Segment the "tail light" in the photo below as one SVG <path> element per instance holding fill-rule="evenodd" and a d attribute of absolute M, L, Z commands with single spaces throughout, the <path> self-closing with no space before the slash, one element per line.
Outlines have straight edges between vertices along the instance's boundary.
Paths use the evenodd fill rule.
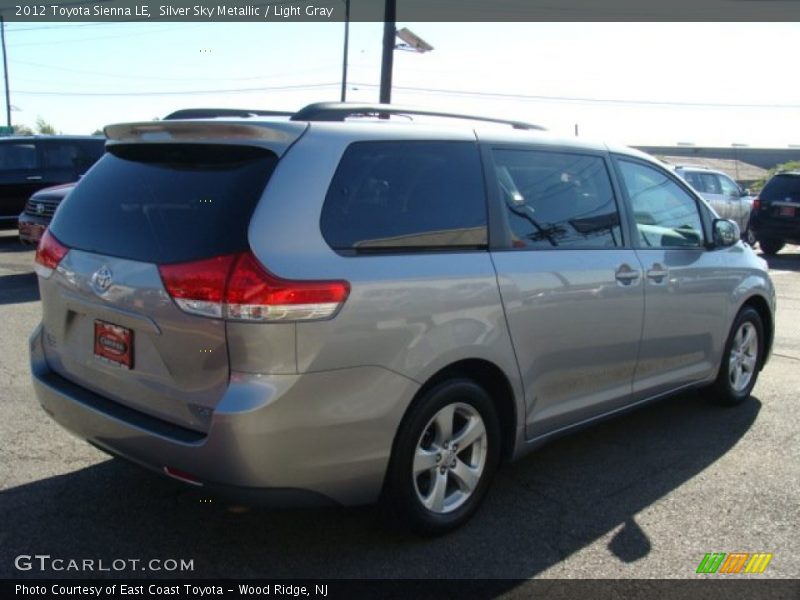
<path fill-rule="evenodd" d="M 199 315 L 219 318 L 223 316 L 224 293 L 229 274 L 236 259 L 236 255 L 227 255 L 204 260 L 173 265 L 160 266 L 159 270 L 162 280 L 167 291 L 179 307 L 186 312 Z"/>
<path fill-rule="evenodd" d="M 761 202 L 760 197 L 755 197 L 752 204 L 752 210 L 755 211 L 759 211 L 761 208 Z"/>
<path fill-rule="evenodd" d="M 46 229 L 38 244 L 35 256 L 35 272 L 40 276 L 46 279 L 50 277 L 61 261 L 69 251 L 69 248 L 60 243 L 51 233 L 49 229 Z"/>
<path fill-rule="evenodd" d="M 159 270 L 167 291 L 181 309 L 188 313 L 233 320 L 265 322 L 323 319 L 334 316 L 349 295 L 349 284 L 345 281 L 298 281 L 282 279 L 267 271 L 249 251 L 241 254 L 228 255 L 205 260 L 175 265 L 160 266 Z"/>

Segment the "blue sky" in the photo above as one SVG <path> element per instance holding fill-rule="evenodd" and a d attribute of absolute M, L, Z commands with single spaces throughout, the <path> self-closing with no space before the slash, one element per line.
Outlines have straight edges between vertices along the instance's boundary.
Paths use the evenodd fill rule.
<path fill-rule="evenodd" d="M 577 122 L 582 136 L 631 144 L 748 144 L 756 146 L 800 145 L 800 82 L 793 72 L 800 24 L 704 23 L 563 23 L 397 23 L 408 27 L 435 47 L 428 55 L 396 51 L 393 102 L 533 121 L 564 135 L 572 135 Z M 65 133 L 89 133 L 111 122 L 147 120 L 184 107 L 211 106 L 294 109 L 315 101 L 340 98 L 343 23 L 73 23 L 8 23 L 7 38 L 13 122 L 32 125 L 40 115 Z M 382 32 L 382 23 L 351 24 L 348 100 L 377 102 Z"/>

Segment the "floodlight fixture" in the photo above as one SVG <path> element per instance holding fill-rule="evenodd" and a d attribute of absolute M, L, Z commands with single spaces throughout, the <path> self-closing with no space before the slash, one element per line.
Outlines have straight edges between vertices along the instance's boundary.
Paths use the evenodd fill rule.
<path fill-rule="evenodd" d="M 396 36 L 405 43 L 395 45 L 396 49 L 412 51 L 423 53 L 432 51 L 434 47 L 426 42 L 407 28 L 404 27 L 396 31 Z"/>

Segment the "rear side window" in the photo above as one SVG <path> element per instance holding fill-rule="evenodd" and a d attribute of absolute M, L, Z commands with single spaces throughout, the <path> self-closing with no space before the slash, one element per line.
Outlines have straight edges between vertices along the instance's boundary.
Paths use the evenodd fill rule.
<path fill-rule="evenodd" d="M 97 159 L 89 156 L 83 146 L 76 141 L 52 141 L 43 144 L 43 148 L 44 162 L 46 167 L 57 169 L 73 169 L 85 171 Z"/>
<path fill-rule="evenodd" d="M 247 231 L 251 215 L 278 160 L 272 152 L 259 148 L 216 145 L 168 144 L 114 146 L 87 174 L 62 204 L 50 226 L 54 235 L 67 246 L 97 253 L 151 263 L 164 264 L 194 260 L 244 250 L 248 247 Z"/>
<path fill-rule="evenodd" d="M 516 248 L 552 249 L 557 248 L 610 248 L 622 246 L 620 219 L 608 172 L 602 158 L 587 155 L 529 150 L 512 150 L 498 149 L 493 152 L 500 198 L 505 207 L 512 238 L 512 246 Z"/>
<path fill-rule="evenodd" d="M 338 252 L 343 253 L 478 249 L 487 247 L 487 218 L 482 169 L 477 145 L 465 142 L 410 142 L 359 142 L 351 144 L 344 153 L 327 194 L 321 216 L 321 231 L 328 244 Z"/>
<path fill-rule="evenodd" d="M 34 143 L 5 143 L 0 145 L 0 170 L 17 170 L 34 169 L 38 167 L 38 160 L 36 147 Z"/>
<path fill-rule="evenodd" d="M 769 180 L 759 195 L 762 201 L 783 200 L 800 200 L 800 175 L 778 174 Z"/>

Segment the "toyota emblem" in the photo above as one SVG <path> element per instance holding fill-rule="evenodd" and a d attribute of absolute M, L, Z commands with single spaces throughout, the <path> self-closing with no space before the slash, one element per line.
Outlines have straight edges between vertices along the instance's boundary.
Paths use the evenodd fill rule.
<path fill-rule="evenodd" d="M 103 293 L 112 285 L 112 277 L 113 275 L 109 267 L 104 265 L 97 270 L 92 276 L 91 280 L 94 288 L 98 293 Z"/>

